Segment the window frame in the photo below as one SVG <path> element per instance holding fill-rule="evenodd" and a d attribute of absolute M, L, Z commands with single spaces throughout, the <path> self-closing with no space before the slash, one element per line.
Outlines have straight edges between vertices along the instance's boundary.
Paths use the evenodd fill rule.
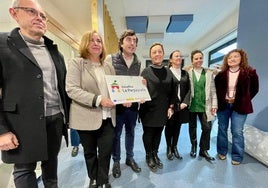
<path fill-rule="evenodd" d="M 231 40 L 212 50 L 210 52 L 209 50 L 208 57 L 208 67 L 212 67 L 210 66 L 220 61 L 222 61 L 225 55 L 225 54 L 214 59 L 211 59 L 214 54 L 223 49 L 237 42 L 237 38 L 235 38 Z"/>

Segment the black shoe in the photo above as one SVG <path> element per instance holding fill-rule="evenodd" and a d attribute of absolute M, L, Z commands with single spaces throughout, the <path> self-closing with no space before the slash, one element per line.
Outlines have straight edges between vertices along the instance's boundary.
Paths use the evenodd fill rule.
<path fill-rule="evenodd" d="M 96 179 L 91 180 L 90 178 L 90 183 L 89 188 L 98 188 L 97 182 Z"/>
<path fill-rule="evenodd" d="M 135 161 L 134 159 L 130 160 L 131 159 L 126 159 L 126 165 L 130 166 L 133 171 L 137 173 L 141 172 L 141 169 Z"/>
<path fill-rule="evenodd" d="M 103 184 L 102 183 L 101 188 L 112 188 L 110 183 L 105 183 L 107 184 Z"/>
<path fill-rule="evenodd" d="M 191 149 L 190 156 L 194 158 L 196 157 L 196 153 L 197 147 L 196 145 L 192 145 Z"/>
<path fill-rule="evenodd" d="M 118 162 L 114 162 L 112 170 L 113 177 L 115 178 L 119 178 L 121 175 L 120 163 Z"/>
<path fill-rule="evenodd" d="M 152 156 L 152 154 L 146 154 L 146 162 L 149 168 L 152 172 L 156 172 L 157 171 L 157 167 Z"/>
<path fill-rule="evenodd" d="M 177 148 L 177 147 L 173 147 L 173 151 L 174 155 L 176 158 L 181 160 L 182 159 L 182 155 L 181 157 L 178 151 Z"/>
<path fill-rule="evenodd" d="M 79 149 L 79 147 L 78 146 L 74 146 L 72 150 L 71 155 L 73 157 L 77 156 Z"/>
<path fill-rule="evenodd" d="M 199 156 L 203 157 L 208 161 L 214 161 L 215 159 L 215 158 L 210 156 L 208 152 L 205 150 L 200 150 L 199 155 Z"/>
<path fill-rule="evenodd" d="M 162 169 L 163 168 L 163 164 L 158 156 L 156 151 L 154 151 L 153 154 L 153 158 L 156 166 L 160 169 Z"/>
<path fill-rule="evenodd" d="M 167 157 L 169 160 L 173 160 L 174 158 L 171 147 L 169 145 L 167 148 L 167 154 L 166 152 Z"/>

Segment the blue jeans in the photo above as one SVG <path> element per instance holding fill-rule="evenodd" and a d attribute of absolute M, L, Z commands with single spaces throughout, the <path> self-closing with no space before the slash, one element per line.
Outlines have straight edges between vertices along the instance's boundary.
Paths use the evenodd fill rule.
<path fill-rule="evenodd" d="M 79 146 L 80 142 L 80 138 L 78 133 L 77 130 L 71 129 L 70 128 L 71 141 L 71 145 L 74 146 Z"/>
<path fill-rule="evenodd" d="M 136 124 L 137 119 L 138 111 L 126 110 L 121 114 L 117 114 L 116 117 L 116 122 L 114 138 L 113 145 L 113 159 L 115 162 L 119 162 L 121 158 L 120 153 L 121 155 L 121 144 L 120 140 L 122 132 L 123 127 L 125 124 L 125 144 L 126 154 L 126 158 L 132 160 L 134 155 L 133 150 L 134 146 L 134 142 L 135 132 L 134 132 Z"/>
<path fill-rule="evenodd" d="M 246 120 L 247 116 L 247 114 L 240 114 L 233 110 L 232 105 L 233 104 L 227 104 L 227 108 L 221 111 L 217 111 L 218 121 L 218 125 L 217 146 L 217 150 L 218 154 L 226 155 L 228 151 L 228 137 L 227 132 L 229 124 L 229 119 L 231 122 L 232 146 L 231 156 L 234 161 L 240 162 L 243 160 L 244 150 L 244 135 L 243 137 L 244 124 Z"/>

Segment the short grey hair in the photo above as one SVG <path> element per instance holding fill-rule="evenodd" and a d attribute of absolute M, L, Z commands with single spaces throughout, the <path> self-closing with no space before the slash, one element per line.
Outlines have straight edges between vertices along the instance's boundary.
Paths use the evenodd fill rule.
<path fill-rule="evenodd" d="M 12 7 L 18 7 L 20 2 L 20 0 L 13 0 Z"/>
<path fill-rule="evenodd" d="M 21 1 L 22 0 L 13 0 L 12 5 L 13 9 L 15 7 L 18 7 Z M 38 0 L 31 0 L 35 2 L 39 5 L 39 4 Z"/>

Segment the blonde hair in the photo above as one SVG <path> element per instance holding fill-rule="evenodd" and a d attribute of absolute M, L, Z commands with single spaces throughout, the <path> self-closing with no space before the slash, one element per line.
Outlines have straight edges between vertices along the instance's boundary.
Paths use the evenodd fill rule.
<path fill-rule="evenodd" d="M 81 57 L 87 59 L 85 58 L 89 58 L 91 54 L 90 54 L 88 50 L 89 44 L 91 40 L 92 39 L 94 34 L 98 34 L 99 38 L 100 36 L 102 47 L 102 53 L 100 55 L 100 59 L 101 65 L 104 60 L 106 56 L 106 51 L 104 43 L 100 34 L 95 30 L 91 30 L 93 31 L 89 31 L 85 33 L 82 37 L 81 42 L 79 48 L 79 53 Z"/>

